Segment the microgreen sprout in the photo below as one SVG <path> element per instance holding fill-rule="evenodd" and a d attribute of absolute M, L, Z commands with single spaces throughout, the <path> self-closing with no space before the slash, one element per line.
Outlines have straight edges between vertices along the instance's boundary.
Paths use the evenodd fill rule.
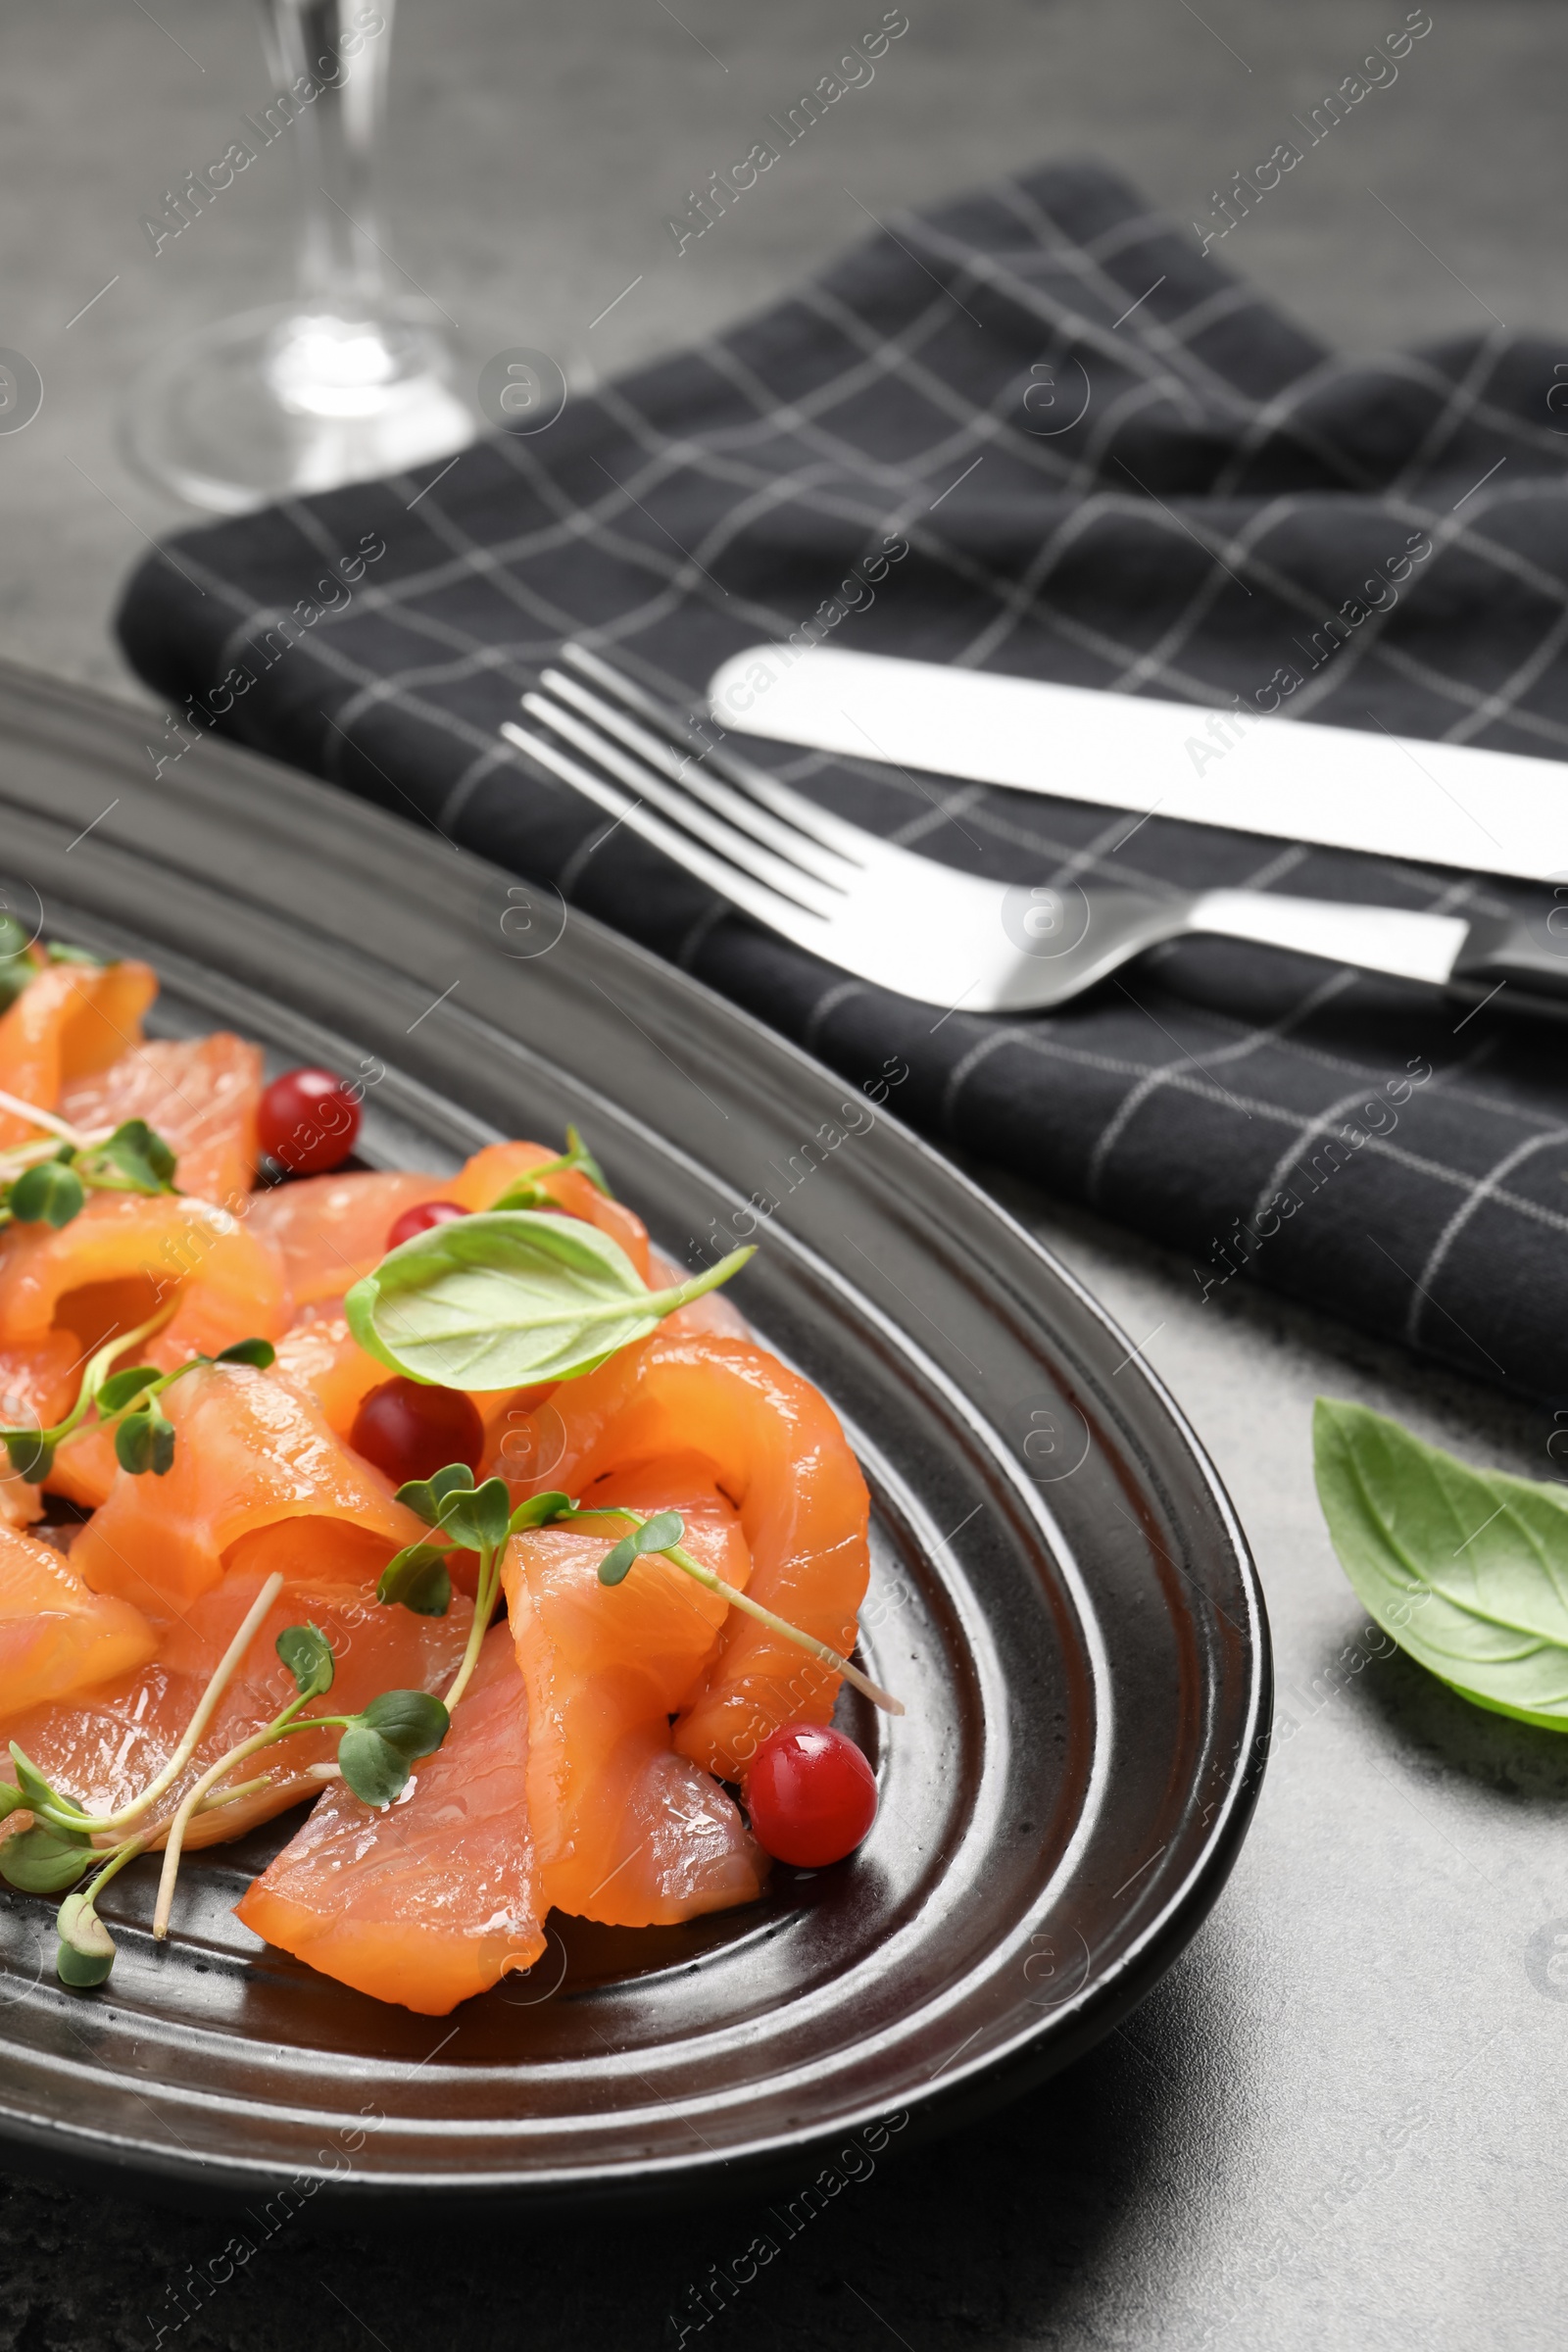
<path fill-rule="evenodd" d="M 477 1486 L 466 1464 L 451 1463 L 428 1480 L 408 1482 L 398 1490 L 398 1499 L 424 1521 L 441 1542 L 411 1544 L 392 1557 L 377 1583 L 377 1598 L 384 1603 L 399 1603 L 420 1614 L 443 1615 L 450 1604 L 451 1579 L 444 1560 L 447 1549 L 475 1551 L 478 1561 L 473 1618 L 464 1657 L 444 1699 L 448 1711 L 455 1710 L 470 1679 L 499 1595 L 501 1561 L 509 1536 L 516 1530 L 506 1482 L 494 1477 Z"/>
<path fill-rule="evenodd" d="M 90 1190 L 150 1195 L 173 1193 L 176 1157 L 170 1146 L 142 1119 L 132 1118 L 112 1129 L 88 1133 L 24 1100 L 0 1091 L 0 1109 L 18 1115 L 43 1130 L 41 1137 L 0 1152 L 0 1224 L 43 1224 L 58 1230 L 72 1221 L 83 1209 Z"/>
<path fill-rule="evenodd" d="M 628 1523 L 631 1531 L 612 1545 L 598 1565 L 599 1582 L 610 1588 L 622 1583 L 639 1556 L 661 1555 L 739 1610 L 807 1650 L 890 1714 L 903 1715 L 904 1704 L 869 1679 L 850 1660 L 727 1583 L 683 1549 L 684 1521 L 673 1509 L 646 1518 L 624 1506 L 585 1507 L 561 1491 L 534 1494 L 508 1513 L 506 1485 L 493 1478 L 477 1489 L 466 1464 L 452 1464 L 427 1481 L 405 1484 L 397 1496 L 447 1543 L 414 1544 L 395 1555 L 378 1580 L 377 1598 L 429 1614 L 443 1614 L 450 1599 L 450 1578 L 444 1564 L 444 1549 L 474 1549 L 480 1556 L 473 1623 L 465 1659 L 445 1698 L 449 1710 L 455 1708 L 472 1673 L 499 1590 L 501 1561 L 508 1539 L 525 1530 L 612 1517 Z"/>
<path fill-rule="evenodd" d="M 173 1463 L 175 1441 L 174 1426 L 158 1410 L 158 1398 L 192 1370 L 216 1363 L 236 1363 L 264 1369 L 274 1360 L 275 1350 L 270 1342 L 256 1338 L 239 1341 L 214 1356 L 196 1353 L 169 1372 L 152 1365 L 132 1365 L 115 1373 L 109 1370 L 115 1359 L 159 1329 L 172 1314 L 178 1299 L 169 1298 L 147 1322 L 106 1344 L 87 1363 L 75 1403 L 64 1420 L 45 1430 L 0 1430 L 0 1438 L 15 1473 L 34 1483 L 43 1483 L 51 1471 L 56 1450 L 83 1425 L 90 1409 L 97 1412 L 93 1427 L 113 1430 L 117 1461 L 130 1474 L 166 1475 Z"/>
<path fill-rule="evenodd" d="M 679 1513 L 669 1509 L 647 1519 L 619 1504 L 593 1510 L 574 1505 L 552 1515 L 559 1525 L 612 1516 L 630 1523 L 631 1531 L 607 1551 L 597 1570 L 601 1584 L 613 1587 L 623 1582 L 639 1556 L 661 1555 L 736 1608 L 811 1653 L 890 1715 L 904 1715 L 905 1706 L 832 1647 L 801 1630 L 717 1576 L 683 1548 L 684 1523 Z"/>
<path fill-rule="evenodd" d="M 383 1808 L 407 1788 L 413 1762 L 440 1747 L 450 1724 L 448 1709 L 428 1692 L 410 1690 L 385 1691 L 356 1714 L 305 1714 L 300 1711 L 331 1688 L 334 1672 L 332 1646 L 318 1627 L 307 1625 L 285 1628 L 274 1645 L 296 1683 L 296 1694 L 270 1723 L 228 1751 L 203 1772 L 184 1795 L 169 1826 L 153 1924 L 154 1938 L 166 1939 L 182 1851 L 190 1823 L 220 1784 L 236 1766 L 298 1732 L 338 1728 L 337 1767 L 349 1788 L 368 1804 Z"/>
<path fill-rule="evenodd" d="M 34 941 L 15 915 L 4 913 L 0 915 L 0 1013 L 8 1009 L 47 965 L 73 962 L 101 968 L 103 959 L 83 948 L 56 941 L 43 945 Z"/>
<path fill-rule="evenodd" d="M 614 1198 L 601 1168 L 574 1126 L 566 1127 L 567 1152 L 529 1168 L 490 1207 L 495 1211 L 517 1209 L 549 1209 L 557 1204 L 545 1187 L 544 1179 L 564 1173 L 581 1172 L 605 1198 Z"/>
<path fill-rule="evenodd" d="M 89 1886 L 68 1894 L 57 1912 L 57 1936 L 56 1973 L 60 1982 L 74 1988 L 86 1989 L 105 1983 L 110 1975 L 117 1955 L 113 1938 L 94 1907 L 100 1893 L 115 1876 L 148 1846 L 148 1838 L 139 1835 L 126 1839 L 114 1850 Z"/>
<path fill-rule="evenodd" d="M 35 956 L 32 942 L 23 926 L 13 914 L 0 913 L 0 1012 L 7 1010 L 43 966 Z"/>
<path fill-rule="evenodd" d="M 15 1741 L 10 1747 L 17 1783 L 0 1783 L 0 1820 L 24 1809 L 31 1825 L 0 1840 L 0 1876 L 24 1892 L 68 1894 L 58 1920 L 57 1973 L 65 1984 L 82 1988 L 106 1981 L 114 1962 L 114 1944 L 93 1906 L 101 1886 L 138 1854 L 163 1842 L 164 1862 L 154 1921 L 155 1937 L 166 1937 L 181 1855 L 194 1818 L 262 1793 L 291 1799 L 339 1775 L 366 1803 L 384 1807 L 406 1788 L 413 1762 L 440 1746 L 451 1720 L 442 1701 L 423 1691 L 387 1690 L 356 1714 L 308 1714 L 302 1710 L 331 1689 L 335 1672 L 331 1644 L 314 1624 L 288 1626 L 274 1644 L 295 1682 L 295 1695 L 266 1726 L 234 1746 L 199 1775 L 165 1827 L 133 1827 L 184 1774 L 226 1688 L 285 1583 L 280 1572 L 266 1581 L 212 1677 L 176 1749 L 137 1797 L 112 1814 L 90 1815 L 71 1796 L 56 1789 Z M 335 1765 L 316 1765 L 279 1783 L 267 1773 L 220 1788 L 237 1765 L 296 1733 L 335 1728 L 341 1733 Z M 78 1883 L 97 1865 L 99 1873 L 86 1890 Z"/>

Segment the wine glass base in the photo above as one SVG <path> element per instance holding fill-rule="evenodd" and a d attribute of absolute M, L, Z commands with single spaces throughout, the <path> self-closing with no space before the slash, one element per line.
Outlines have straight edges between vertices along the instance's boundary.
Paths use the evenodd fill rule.
<path fill-rule="evenodd" d="M 225 319 L 185 337 L 147 366 L 133 383 L 121 421 L 127 459 L 150 481 L 193 506 L 221 514 L 240 514 L 286 496 L 317 492 L 427 464 L 466 448 L 481 427 L 474 405 L 458 386 L 468 374 L 451 339 L 421 305 L 380 305 L 367 317 L 341 317 L 322 304 L 297 299 Z"/>

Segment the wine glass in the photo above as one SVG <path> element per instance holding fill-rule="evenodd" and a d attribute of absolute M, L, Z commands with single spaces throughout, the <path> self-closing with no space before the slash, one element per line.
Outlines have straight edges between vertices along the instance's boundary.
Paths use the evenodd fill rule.
<path fill-rule="evenodd" d="M 478 429 L 471 398 L 459 385 L 464 365 L 451 319 L 428 298 L 393 288 L 376 219 L 372 178 L 383 117 L 394 0 L 262 0 L 264 45 L 275 85 L 272 100 L 242 119 L 242 135 L 222 160 L 166 196 L 166 225 L 173 235 L 276 140 L 290 139 L 304 201 L 297 292 L 291 299 L 220 320 L 182 339 L 146 368 L 132 386 L 122 423 L 127 454 L 143 473 L 189 503 L 221 514 L 240 514 L 289 494 L 311 492 L 437 460 L 466 446 Z"/>

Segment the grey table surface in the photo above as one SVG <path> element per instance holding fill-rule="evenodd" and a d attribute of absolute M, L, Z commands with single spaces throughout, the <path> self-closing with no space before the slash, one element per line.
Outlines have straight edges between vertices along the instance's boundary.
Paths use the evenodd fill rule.
<path fill-rule="evenodd" d="M 1568 1742 L 1471 1710 L 1399 1657 L 1379 1657 L 1329 1547 L 1310 1487 L 1308 1419 L 1315 1392 L 1360 1397 L 1480 1460 L 1551 1477 L 1551 1418 L 1442 1376 L 1254 1292 L 1200 1296 L 1190 1266 L 1000 1178 L 998 1194 L 1086 1278 L 1177 1394 L 1232 1490 L 1259 1559 L 1277 1642 L 1281 1727 L 1253 1827 L 1229 1886 L 1188 1952 L 1132 2021 L 1063 2078 L 988 2125 L 878 2171 L 826 2211 L 701 2337 L 715 2346 L 952 2347 L 1529 2347 L 1558 2343 L 1564 2163 L 1557 2102 L 1568 2090 Z M 1099 151 L 1186 218 L 1404 18 L 1390 0 L 907 0 L 911 29 L 864 88 L 715 240 L 677 261 L 662 223 L 686 189 L 881 11 L 817 0 L 772 9 L 713 0 L 583 0 L 557 15 L 491 0 L 425 0 L 398 21 L 389 216 L 402 264 L 474 333 L 586 352 L 607 371 L 677 343 L 769 296 L 888 211 L 1048 156 Z M 45 407 L 27 432 L 0 438 L 0 651 L 135 698 L 107 630 L 117 585 L 149 537 L 180 518 L 126 472 L 115 448 L 115 407 L 133 368 L 183 325 L 286 289 L 293 191 L 286 171 L 257 172 L 155 261 L 138 220 L 268 91 L 250 10 L 194 0 L 55 0 L 0 22 L 0 344 L 24 351 L 44 375 Z M 35 2352 L 105 2346 L 444 2348 L 672 2346 L 691 2289 L 751 2237 L 746 2208 L 386 2241 L 302 2214 L 207 2301 L 188 2289 L 227 2240 L 223 2223 L 0 2178 L 0 2347 Z M 1487 313 L 1543 329 L 1568 314 L 1568 155 L 1560 138 L 1565 25 L 1548 0 L 1432 0 L 1433 35 L 1233 240 L 1229 255 L 1322 333 L 1354 348 L 1473 328 Z M 645 282 L 595 330 L 587 322 L 639 272 Z"/>

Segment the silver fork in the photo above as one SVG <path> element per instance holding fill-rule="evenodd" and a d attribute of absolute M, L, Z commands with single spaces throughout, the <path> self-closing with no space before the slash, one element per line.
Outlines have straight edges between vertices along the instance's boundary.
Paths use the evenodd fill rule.
<path fill-rule="evenodd" d="M 1111 886 L 1002 884 L 964 873 L 869 834 L 720 747 L 694 744 L 688 722 L 587 649 L 570 643 L 521 704 L 534 728 L 507 720 L 500 730 L 509 741 L 759 922 L 848 972 L 923 1003 L 989 1013 L 1052 1008 L 1073 999 L 1151 947 L 1192 933 L 1219 934 L 1479 995 L 1494 981 L 1568 997 L 1567 942 L 1539 944 L 1524 925 L 1227 890 L 1160 895 Z"/>

